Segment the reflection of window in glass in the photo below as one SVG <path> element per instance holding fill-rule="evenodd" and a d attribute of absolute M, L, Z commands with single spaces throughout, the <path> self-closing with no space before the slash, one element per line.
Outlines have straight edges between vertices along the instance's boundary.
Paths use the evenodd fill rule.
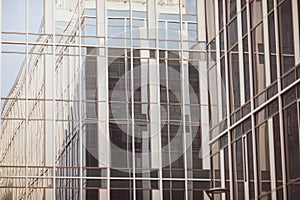
<path fill-rule="evenodd" d="M 282 53 L 285 54 L 292 54 L 294 53 L 293 46 L 293 20 L 292 15 L 291 0 L 287 0 L 282 4 L 280 5 L 279 9 L 279 13 L 280 19 L 279 17 L 280 28 L 280 32 L 281 38 L 280 36 L 281 41 Z"/>
<path fill-rule="evenodd" d="M 202 169 L 202 158 L 200 158 L 199 153 L 199 152 L 201 149 L 201 141 L 200 128 L 196 126 L 193 126 L 192 128 L 192 132 L 193 136 L 194 134 L 196 135 L 193 140 L 192 145 L 192 169 Z"/>
<path fill-rule="evenodd" d="M 298 126 L 297 105 L 294 103 L 286 109 L 284 111 L 284 118 L 283 116 L 284 122 L 284 130 L 286 145 L 287 165 L 287 176 L 289 181 L 292 179 L 298 178 L 300 176 L 300 172 L 299 170 L 300 166 L 299 153 L 299 139 Z"/>
<path fill-rule="evenodd" d="M 294 66 L 294 64 L 293 57 L 291 57 L 287 63 L 285 58 L 283 57 L 287 55 L 287 54 L 292 55 L 294 54 L 294 50 L 293 29 L 293 20 L 292 13 L 291 0 L 285 0 L 279 7 L 279 22 L 280 42 L 280 49 L 282 53 L 282 59 L 281 57 L 282 66 L 282 70 L 281 68 L 282 74 L 286 72 Z"/>
<path fill-rule="evenodd" d="M 142 11 L 132 11 L 132 17 L 135 18 L 146 18 L 147 13 Z M 145 10 L 146 1 L 144 2 L 138 2 L 143 4 L 142 5 L 144 8 Z M 139 7 L 141 5 L 140 3 Z M 141 7 L 138 8 L 141 9 Z M 136 3 L 135 1 L 134 3 Z"/>
<path fill-rule="evenodd" d="M 168 22 L 167 25 L 168 27 L 166 28 L 170 29 L 174 29 L 179 30 L 180 28 L 180 23 L 178 22 Z"/>
<path fill-rule="evenodd" d="M 182 135 L 183 127 L 180 125 L 176 125 L 170 124 L 170 133 L 169 131 L 170 137 L 170 144 L 169 142 L 170 148 L 170 156 L 171 154 L 170 160 L 172 161 L 171 166 L 171 168 L 181 168 L 181 170 L 184 166 L 184 162 L 183 155 L 184 154 L 183 149 L 183 144 Z"/>
<path fill-rule="evenodd" d="M 166 102 L 168 101 L 167 90 L 166 79 L 167 81 L 166 73 L 166 69 L 165 62 L 164 60 L 160 60 L 160 65 L 159 69 L 160 73 L 160 101 L 162 102 Z"/>
<path fill-rule="evenodd" d="M 273 123 L 274 141 L 275 158 L 275 162 L 276 178 L 277 183 L 276 185 L 278 186 L 282 185 L 282 174 L 281 149 L 281 142 L 280 133 L 279 120 L 279 116 L 277 113 L 277 115 L 273 117 Z"/>
<path fill-rule="evenodd" d="M 225 58 L 224 56 L 221 60 L 221 86 L 222 102 L 222 116 L 224 119 L 227 115 L 227 101 L 226 84 L 226 75 L 225 66 L 226 68 L 225 63 Z"/>
<path fill-rule="evenodd" d="M 197 68 L 197 66 L 194 66 L 189 63 L 188 69 L 189 79 L 189 85 L 190 95 L 194 95 L 189 98 L 190 102 L 190 103 L 199 104 L 199 95 L 200 97 L 199 90 L 199 72 Z M 196 97 L 193 96 L 196 95 Z"/>
<path fill-rule="evenodd" d="M 250 9 L 251 13 L 250 11 L 251 21 L 250 19 L 251 23 L 251 28 L 255 27 L 262 19 L 262 1 L 260 0 L 253 0 L 250 4 Z"/>
<path fill-rule="evenodd" d="M 110 133 L 110 140 L 113 145 L 111 145 L 111 163 L 112 167 L 123 168 L 131 168 L 132 166 L 131 150 L 131 146 L 132 137 L 125 132 L 123 131 L 126 131 L 129 125 L 125 124 L 120 124 L 110 123 L 109 127 Z"/>
<path fill-rule="evenodd" d="M 196 10 L 197 6 L 196 4 L 196 0 L 184 0 L 186 1 L 185 6 L 186 4 L 186 14 L 196 14 Z"/>
<path fill-rule="evenodd" d="M 228 46 L 229 50 L 235 43 L 237 43 L 238 38 L 237 33 L 237 19 L 235 18 L 229 25 L 227 30 L 228 42 Z"/>
<path fill-rule="evenodd" d="M 277 77 L 277 69 L 276 52 L 276 47 L 275 30 L 274 13 L 272 13 L 272 14 L 268 16 L 268 22 L 269 40 L 270 57 L 270 61 L 271 79 L 271 83 L 275 81 L 276 81 Z"/>
<path fill-rule="evenodd" d="M 253 156 L 253 146 L 252 137 L 252 133 L 248 133 L 250 134 L 247 134 L 247 148 L 248 170 L 248 177 L 250 184 L 249 182 L 249 187 L 250 199 L 253 199 L 255 194 L 254 187 L 254 173 Z"/>
<path fill-rule="evenodd" d="M 132 26 L 135 28 L 140 27 L 144 27 L 145 25 L 146 24 L 144 19 L 133 19 L 132 22 Z"/>
<path fill-rule="evenodd" d="M 125 37 L 125 27 L 123 26 L 108 26 L 108 37 L 123 37 L 121 38 Z"/>
<path fill-rule="evenodd" d="M 224 36 L 224 32 L 223 29 L 220 33 L 220 56 L 221 58 L 224 54 L 225 50 L 225 41 Z"/>
<path fill-rule="evenodd" d="M 224 25 L 223 14 L 223 0 L 218 0 L 218 5 L 219 13 L 218 11 L 219 19 L 219 30 L 221 30 L 222 29 Z"/>
<path fill-rule="evenodd" d="M 159 39 L 162 40 L 166 40 L 166 29 L 165 28 L 161 29 L 163 28 L 159 28 L 158 33 Z"/>
<path fill-rule="evenodd" d="M 250 80 L 249 63 L 249 54 L 245 53 L 244 54 L 244 79 L 245 95 L 245 101 L 251 100 L 250 99 Z"/>
<path fill-rule="evenodd" d="M 170 63 L 170 60 L 167 68 L 168 72 L 168 77 L 169 95 L 169 102 L 176 103 L 181 102 L 181 92 L 180 69 L 180 64 L 175 61 L 174 63 Z"/>
<path fill-rule="evenodd" d="M 238 53 L 233 51 L 229 53 L 229 62 L 230 68 L 229 66 L 230 72 L 230 93 L 231 111 L 233 111 L 238 108 L 240 107 L 240 81 L 239 68 Z"/>
<path fill-rule="evenodd" d="M 258 55 L 259 59 L 258 59 L 260 64 L 264 64 L 264 44 L 261 43 L 257 45 L 258 49 Z"/>
<path fill-rule="evenodd" d="M 197 40 L 198 36 L 197 31 L 195 31 L 189 30 L 188 33 L 188 40 Z"/>
<path fill-rule="evenodd" d="M 218 101 L 217 78 L 217 67 L 216 65 L 210 69 L 208 73 L 209 77 L 209 89 L 210 113 L 210 118 L 211 126 L 215 126 L 218 122 Z"/>
<path fill-rule="evenodd" d="M 207 40 L 210 41 L 211 41 L 215 35 L 215 19 L 214 17 L 215 13 L 215 9 L 214 2 L 216 1 L 206 1 L 206 18 L 207 26 L 206 24 L 208 37 Z"/>
<path fill-rule="evenodd" d="M 244 195 L 244 169 L 243 156 L 244 152 L 242 138 L 233 143 L 232 146 L 233 150 L 232 153 L 233 161 L 234 165 L 233 166 L 234 174 L 233 172 L 234 182 L 234 189 L 236 196 L 237 194 L 238 199 L 243 199 Z"/>
<path fill-rule="evenodd" d="M 255 28 L 256 29 L 252 31 L 252 47 L 253 55 L 252 60 L 253 58 L 254 78 L 254 93 L 257 94 L 261 92 L 265 87 L 265 69 L 263 60 L 264 56 L 263 37 L 263 29 L 262 22 L 260 25 Z"/>
<path fill-rule="evenodd" d="M 227 2 L 226 1 L 227 7 L 227 19 L 228 21 L 233 18 L 236 14 L 236 0 L 226 0 Z"/>
<path fill-rule="evenodd" d="M 285 73 L 294 66 L 294 56 L 285 56 L 281 54 L 281 68 L 282 74 Z"/>
<path fill-rule="evenodd" d="M 175 30 L 168 29 L 170 30 L 167 31 L 168 35 L 168 39 L 171 40 L 177 40 L 177 42 L 180 38 L 179 31 Z"/>
<path fill-rule="evenodd" d="M 259 191 L 259 195 L 261 195 L 270 190 L 271 185 L 270 183 L 271 179 L 270 174 L 270 162 L 269 145 L 268 128 L 268 124 L 264 123 L 257 128 L 256 133 L 257 151 L 258 159 L 257 157 L 258 163 L 258 167 Z"/>
<path fill-rule="evenodd" d="M 84 129 L 86 140 L 87 141 L 85 145 L 86 151 L 86 166 L 94 167 L 98 167 L 98 151 L 97 136 L 98 138 L 97 131 L 97 124 L 95 123 L 84 123 Z"/>
<path fill-rule="evenodd" d="M 126 82 L 125 84 L 126 79 L 124 78 L 122 78 L 125 73 L 125 59 L 123 58 L 112 58 L 111 57 L 112 61 L 109 65 L 108 69 L 109 83 L 109 94 L 110 100 L 120 100 L 125 101 L 126 93 Z"/>
<path fill-rule="evenodd" d="M 210 67 L 216 63 L 216 42 L 214 39 L 208 46 L 209 65 L 208 67 Z"/>
<path fill-rule="evenodd" d="M 243 170 L 244 169 L 243 166 L 243 150 L 242 141 L 240 138 L 236 143 L 236 155 L 235 159 L 236 163 L 235 162 L 236 166 L 236 172 L 237 178 L 238 180 L 242 180 L 244 179 Z"/>
<path fill-rule="evenodd" d="M 215 154 L 212 158 L 212 176 L 213 176 L 212 178 L 214 182 L 214 187 L 221 187 L 215 184 L 217 184 L 216 182 L 220 181 L 221 177 L 220 164 L 220 154 L 219 153 Z"/>
<path fill-rule="evenodd" d="M 245 8 L 242 12 L 242 33 L 243 37 L 247 32 L 248 30 L 247 25 L 248 27 L 247 20 L 247 11 Z"/>
<path fill-rule="evenodd" d="M 230 180 L 230 174 L 229 169 L 230 171 L 229 164 L 229 158 L 228 147 L 227 147 L 225 148 L 224 149 L 224 162 L 225 176 L 225 180 L 228 181 Z M 227 138 L 227 135 L 226 136 Z"/>
<path fill-rule="evenodd" d="M 229 162 L 228 147 L 227 147 L 225 148 L 224 149 L 224 161 L 225 177 L 225 188 L 229 189 L 230 188 L 230 184 L 229 169 Z M 228 192 L 226 192 L 226 199 L 230 199 L 230 193 Z"/>
<path fill-rule="evenodd" d="M 241 0 L 241 7 L 243 8 L 246 4 L 247 0 Z"/>
<path fill-rule="evenodd" d="M 267 1 L 268 6 L 267 4 L 268 9 L 268 13 L 269 12 L 274 9 L 274 1 Z"/>
<path fill-rule="evenodd" d="M 184 194 L 185 196 L 185 192 L 184 190 L 185 186 L 184 181 L 163 181 L 163 199 L 171 199 L 178 200 L 185 199 Z"/>
<path fill-rule="evenodd" d="M 276 46 L 275 31 L 274 13 L 272 13 L 272 14 L 268 16 L 268 26 L 269 30 L 268 28 L 269 36 L 269 44 L 270 52 L 272 53 L 276 53 Z"/>
<path fill-rule="evenodd" d="M 133 195 L 131 190 L 127 190 L 113 189 L 114 190 L 110 190 L 110 199 L 113 200 L 123 199 L 124 200 L 130 200 Z M 116 180 L 112 182 L 110 187 L 112 188 L 113 185 L 124 185 L 124 181 Z M 125 182 L 127 186 L 128 184 L 128 186 L 125 187 L 130 187 L 129 185 L 130 185 L 133 183 L 126 181 Z M 119 187 L 121 186 L 116 186 Z"/>

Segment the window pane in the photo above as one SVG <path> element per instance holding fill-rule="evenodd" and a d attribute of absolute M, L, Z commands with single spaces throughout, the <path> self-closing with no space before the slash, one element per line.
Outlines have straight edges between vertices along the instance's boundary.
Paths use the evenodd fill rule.
<path fill-rule="evenodd" d="M 231 101 L 230 99 L 231 105 L 231 111 L 233 111 L 240 107 L 240 79 L 239 70 L 238 53 L 236 52 L 231 52 L 229 57 L 230 67 L 230 75 L 231 73 L 230 82 L 230 93 Z"/>
<path fill-rule="evenodd" d="M 287 178 L 290 179 L 294 179 L 299 177 L 300 176 L 300 172 L 299 167 L 300 169 L 299 150 L 299 142 L 298 123 L 297 108 L 296 104 L 294 104 L 290 106 L 284 111 L 284 130 L 286 143 L 287 167 Z"/>
<path fill-rule="evenodd" d="M 227 30 L 228 42 L 228 47 L 229 49 L 236 43 L 238 39 L 237 32 L 237 19 L 233 20 L 229 25 Z"/>
<path fill-rule="evenodd" d="M 228 21 L 233 18 L 236 14 L 236 0 L 227 0 L 227 19 Z"/>
<path fill-rule="evenodd" d="M 266 122 L 257 128 L 256 138 L 257 142 L 257 146 L 258 164 L 259 191 L 259 195 L 261 195 L 270 190 L 270 185 L 271 187 L 270 180 L 270 166 L 269 147 L 268 127 L 268 125 Z"/>
<path fill-rule="evenodd" d="M 263 33 L 263 29 L 262 22 L 258 27 L 257 26 L 253 32 L 252 30 L 252 45 L 253 55 L 252 60 L 253 58 L 254 76 L 254 93 L 257 94 L 261 92 L 265 87 L 265 75 L 264 56 L 264 48 Z"/>
<path fill-rule="evenodd" d="M 262 19 L 262 1 L 260 0 L 255 0 L 250 3 L 250 8 L 251 14 L 250 12 L 251 20 L 251 28 L 255 27 Z"/>

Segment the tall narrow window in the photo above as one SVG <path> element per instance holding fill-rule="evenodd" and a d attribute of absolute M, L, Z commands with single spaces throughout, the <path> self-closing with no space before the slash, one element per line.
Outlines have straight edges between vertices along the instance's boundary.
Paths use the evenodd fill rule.
<path fill-rule="evenodd" d="M 255 28 L 256 29 L 252 31 L 252 56 L 254 72 L 254 94 L 257 94 L 263 91 L 266 85 L 265 78 L 265 74 L 264 57 L 263 28 L 262 22 L 260 25 Z"/>
<path fill-rule="evenodd" d="M 227 8 L 227 20 L 230 21 L 236 14 L 236 0 L 226 0 Z"/>
<path fill-rule="evenodd" d="M 285 0 L 279 7 L 279 26 L 280 40 L 281 60 L 281 73 L 283 74 L 293 67 L 294 65 L 294 49 L 293 28 L 293 22 L 292 9 L 291 0 Z"/>
<path fill-rule="evenodd" d="M 238 53 L 234 51 L 233 51 L 229 53 L 230 77 L 230 96 L 231 112 L 235 110 L 240 107 L 240 81 L 238 57 Z"/>
<path fill-rule="evenodd" d="M 256 133 L 256 137 L 258 161 L 258 166 L 259 190 L 259 195 L 262 195 L 269 191 L 270 191 L 271 187 L 270 166 L 269 146 L 268 125 L 267 123 L 264 123 L 257 128 Z"/>

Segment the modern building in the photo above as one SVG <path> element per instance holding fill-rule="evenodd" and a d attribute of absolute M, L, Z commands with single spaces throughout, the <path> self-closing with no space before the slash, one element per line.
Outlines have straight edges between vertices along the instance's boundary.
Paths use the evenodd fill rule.
<path fill-rule="evenodd" d="M 300 155 L 299 151 L 300 97 L 300 0 L 64 0 L 0 0 L 2 14 L 0 18 L 1 64 L 0 189 L 0 199 L 128 199 L 137 200 L 188 199 L 297 199 L 300 192 Z M 18 74 L 14 77 L 12 73 L 16 67 Z M 15 82 L 7 87 L 10 78 Z"/>
<path fill-rule="evenodd" d="M 181 1 L 175 0 L 165 0 L 161 1 L 147 0 L 125 1 L 126 0 L 43 1 L 27 0 L 19 9 L 25 24 L 24 30 L 18 30 L 19 27 L 2 26 L 2 75 L 9 76 L 5 71 L 10 67 L 9 55 L 24 55 L 19 73 L 9 94 L 2 96 L 3 101 L 1 121 L 0 154 L 1 186 L 0 197 L 4 199 L 198 199 L 204 198 L 203 190 L 210 188 L 209 126 L 207 86 L 206 81 L 206 50 L 204 1 L 196 4 L 196 0 Z M 37 30 L 30 28 L 36 19 L 31 12 L 42 8 L 42 23 Z M 2 1 L 3 14 L 10 6 L 12 11 L 16 9 L 12 4 L 20 2 L 16 0 L 11 3 Z M 10 20 L 7 16 L 15 15 L 14 11 L 2 17 L 2 21 Z M 17 45 L 24 47 L 21 51 Z"/>
<path fill-rule="evenodd" d="M 294 0 L 248 0 L 219 0 L 217 1 L 206 1 L 206 15 L 209 91 L 214 94 L 210 104 L 210 131 L 212 148 L 211 157 L 211 171 L 212 187 L 222 187 L 231 188 L 227 198 L 234 199 L 298 199 L 300 192 L 300 159 L 299 148 L 300 90 L 299 78 L 300 66 L 300 44 L 299 35 L 300 1 Z"/>

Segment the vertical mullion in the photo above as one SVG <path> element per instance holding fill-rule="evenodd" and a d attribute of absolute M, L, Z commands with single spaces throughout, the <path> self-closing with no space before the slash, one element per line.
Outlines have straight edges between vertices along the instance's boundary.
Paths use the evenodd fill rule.
<path fill-rule="evenodd" d="M 283 192 L 283 196 L 285 200 L 287 199 L 286 179 L 286 169 L 285 146 L 284 142 L 285 140 L 284 136 L 283 119 L 282 98 L 281 94 L 278 96 L 279 116 L 280 129 L 281 157 L 282 170 Z M 278 11 L 277 0 L 274 0 L 274 15 L 275 31 L 276 51 L 276 55 L 277 75 L 277 85 L 278 93 L 280 94 L 282 89 L 281 84 L 281 78 L 280 80 L 281 75 L 281 71 L 280 52 L 280 47 L 279 30 Z"/>
<path fill-rule="evenodd" d="M 159 152 L 158 156 L 159 160 L 159 183 L 160 187 L 159 192 L 160 199 L 163 199 L 163 187 L 162 174 L 163 176 L 162 170 L 163 166 L 162 165 L 162 135 L 160 130 L 158 139 L 159 143 L 159 148 L 158 152 Z M 157 76 L 159 81 L 160 83 L 160 69 L 159 50 L 159 40 L 158 36 L 159 32 L 158 28 L 156 28 L 155 30 L 155 34 L 156 52 L 156 67 L 158 67 L 157 73 L 159 74 Z M 157 0 L 152 0 L 154 1 L 149 0 L 147 1 L 151 1 L 152 4 L 154 4 L 155 16 L 155 27 L 160 27 L 158 25 L 159 16 L 158 11 Z M 159 92 L 158 97 L 159 98 L 158 105 L 161 111 L 160 91 L 160 85 L 159 83 L 158 94 Z M 161 131 L 161 121 L 162 120 L 158 121 L 158 125 L 160 128 Z M 166 72 L 166 76 L 167 78 L 167 74 Z M 153 151 L 152 148 L 151 151 Z M 154 27 L 149 27 L 152 28 Z"/>
<path fill-rule="evenodd" d="M 181 55 L 178 56 L 182 57 L 180 59 L 181 62 L 180 67 L 180 80 L 179 80 L 181 83 L 181 98 L 182 102 L 181 106 L 182 112 L 182 116 L 183 122 L 182 120 L 183 128 L 183 132 L 182 130 L 183 136 L 184 137 L 180 137 L 183 139 L 182 144 L 183 142 L 182 148 L 183 152 L 180 152 L 183 154 L 184 162 L 184 174 L 185 194 L 185 198 L 186 200 L 188 199 L 188 195 L 187 172 L 187 164 L 186 145 L 186 130 L 185 111 L 185 106 L 186 108 L 185 101 L 185 82 L 186 84 L 185 77 L 185 71 L 184 62 L 185 62 L 183 57 L 184 55 L 183 46 L 184 48 L 183 41 L 183 0 L 179 0 L 179 4 L 180 24 L 180 51 Z"/>
<path fill-rule="evenodd" d="M 262 9 L 263 17 L 262 21 L 263 25 L 263 40 L 265 56 L 265 78 L 266 82 L 265 83 L 267 88 L 271 83 L 271 73 L 270 60 L 270 56 L 269 41 L 270 43 L 269 36 L 269 31 L 268 26 L 269 28 L 268 15 L 267 0 L 263 0 L 262 3 Z"/>
<path fill-rule="evenodd" d="M 299 20 L 300 16 L 297 17 L 299 9 L 298 4 L 297 6 L 298 2 L 295 0 L 293 1 L 292 2 L 292 6 L 291 4 L 292 9 L 293 23 L 293 34 L 294 44 L 295 64 L 298 65 L 296 64 L 300 63 L 300 47 L 299 42 L 300 44 L 299 26 Z"/>
<path fill-rule="evenodd" d="M 3 109 L 2 106 L 2 14 L 0 14 L 0 108 L 1 114 Z M 2 135 L 2 123 L 0 123 L 0 134 L 1 139 L 4 139 L 1 137 Z M 2 11 L 2 0 L 0 0 L 0 11 Z M 2 113 L 0 116 L 0 120 L 2 121 Z M 0 170 L 1 172 L 2 174 L 2 169 Z"/>
<path fill-rule="evenodd" d="M 231 120 L 230 115 L 230 102 L 229 95 L 230 97 L 230 92 L 229 85 L 230 87 L 229 80 L 229 72 L 228 55 L 229 54 L 225 53 L 225 80 L 227 99 L 226 97 L 227 113 L 227 126 L 229 129 Z M 230 184 L 230 199 L 234 199 L 234 194 L 233 192 L 234 186 L 233 175 L 234 177 L 233 168 L 233 161 L 232 152 L 231 133 L 229 130 L 228 135 L 228 139 L 229 143 L 228 148 L 229 168 Z M 224 29 L 224 51 L 227 52 L 228 52 L 228 47 L 227 43 L 228 43 L 227 37 L 227 33 L 228 27 L 226 24 L 227 24 L 227 6 L 226 2 L 227 1 L 223 2 L 223 7 L 224 13 L 223 11 Z"/>
<path fill-rule="evenodd" d="M 55 46 L 56 41 L 55 26 L 55 14 L 56 4 L 54 0 L 52 0 L 52 27 L 53 41 L 52 49 L 52 70 L 49 71 L 52 71 L 52 86 L 51 84 L 52 90 L 52 114 L 52 142 L 53 148 L 52 146 L 53 151 L 52 153 L 53 157 L 52 158 L 53 170 L 52 175 L 53 173 L 53 199 L 56 199 L 56 168 L 55 164 L 56 148 L 55 126 L 55 84 L 55 61 L 56 51 L 55 53 L 56 44 Z"/>
<path fill-rule="evenodd" d="M 237 0 L 237 24 L 238 30 L 237 35 L 238 33 L 238 47 L 239 65 L 239 73 L 240 91 L 240 106 L 244 104 L 245 102 L 245 88 L 243 82 L 244 84 L 244 65 L 243 46 L 243 42 L 242 23 L 242 19 L 241 4 L 241 0 Z"/>
<path fill-rule="evenodd" d="M 82 71 L 81 44 L 81 33 L 81 2 L 83 1 L 79 0 L 78 1 L 77 9 L 78 19 L 78 26 L 77 24 L 78 30 L 78 48 L 79 46 L 78 53 L 78 57 L 79 55 L 78 62 L 78 69 L 79 71 L 78 76 L 79 81 L 78 85 L 79 91 L 79 146 L 79 153 L 80 159 L 79 157 L 80 163 L 80 186 L 80 190 L 79 195 L 80 193 L 79 199 L 82 200 L 83 198 L 83 146 L 82 119 Z"/>
<path fill-rule="evenodd" d="M 132 129 L 130 134 L 132 138 L 131 143 L 132 141 L 132 168 L 133 178 L 132 176 L 133 184 L 133 200 L 136 200 L 136 192 L 135 173 L 135 133 L 134 135 L 135 131 L 134 125 L 135 125 L 134 106 L 134 85 L 133 58 L 133 35 L 132 14 L 133 2 L 134 1 L 130 0 L 130 42 L 130 56 L 131 63 L 130 68 L 131 86 L 131 107 L 132 125 L 131 123 Z"/>
<path fill-rule="evenodd" d="M 251 112 L 251 122 L 252 128 L 251 126 L 252 135 L 252 139 L 253 143 L 252 144 L 253 153 L 253 157 L 254 179 L 255 197 L 258 197 L 258 186 L 257 167 L 256 145 L 255 130 L 255 117 L 253 112 Z M 250 7 L 250 3 L 248 2 L 246 3 L 247 15 L 247 26 L 248 32 L 247 30 L 248 38 L 249 60 L 249 66 L 252 66 L 252 53 L 253 55 L 252 48 L 251 28 L 251 20 Z M 249 73 L 250 83 L 252 83 L 250 86 L 250 97 L 251 111 L 253 111 L 255 107 L 254 106 L 254 98 L 253 77 L 254 73 L 252 67 L 249 67 Z"/>
<path fill-rule="evenodd" d="M 25 144 L 25 177 L 26 175 L 25 182 L 26 186 L 25 187 L 25 199 L 27 199 L 28 191 L 28 169 L 27 154 L 27 150 L 28 146 L 27 142 L 28 130 L 28 78 L 29 80 L 28 65 L 29 60 L 28 57 L 28 0 L 26 0 L 25 5 L 26 3 L 25 12 L 25 23 L 26 41 L 26 52 L 25 57 L 26 61 L 25 70 L 25 136 L 24 140 Z"/>

